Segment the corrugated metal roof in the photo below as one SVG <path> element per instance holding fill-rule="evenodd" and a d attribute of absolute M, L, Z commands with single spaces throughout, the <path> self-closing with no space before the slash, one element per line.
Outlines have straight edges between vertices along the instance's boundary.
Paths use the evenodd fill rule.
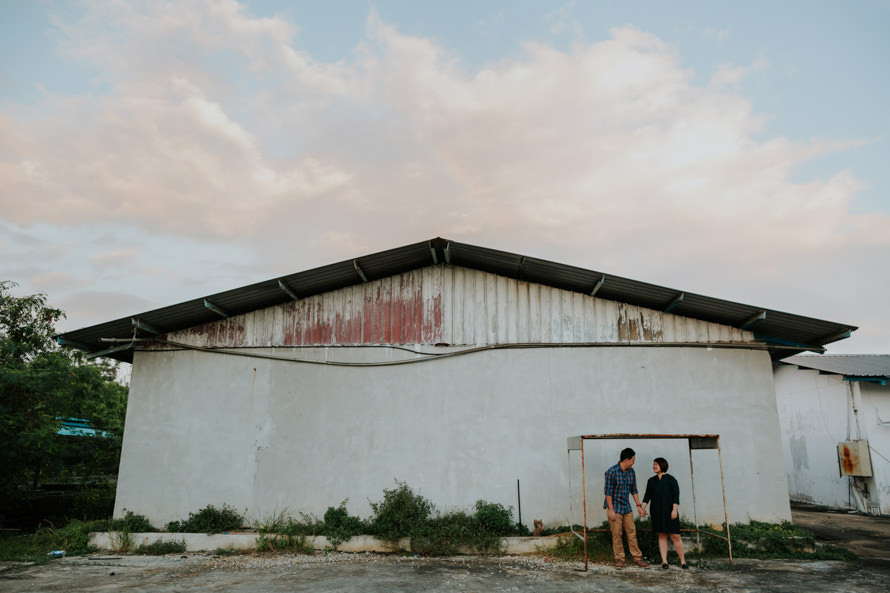
<path fill-rule="evenodd" d="M 299 298 L 305 297 L 443 262 L 584 294 L 594 293 L 599 298 L 622 302 L 749 330 L 765 342 L 813 350 L 848 336 L 857 327 L 723 300 L 629 279 L 601 272 L 439 238 L 429 240 L 269 280 L 58 335 L 60 342 L 93 353 L 105 350 L 110 346 L 102 338 L 131 339 L 134 335 L 134 319 L 165 333 L 218 320 L 220 315 L 204 305 L 206 301 L 231 316 L 280 304 L 292 299 L 279 283 Z M 123 361 L 132 361 L 132 351 L 118 351 L 108 355 Z M 137 334 L 144 337 L 150 335 L 139 329 Z"/>
<path fill-rule="evenodd" d="M 815 370 L 825 373 L 838 374 L 853 378 L 873 378 L 890 379 L 890 355 L 875 355 L 796 355 L 783 359 L 781 362 Z"/>

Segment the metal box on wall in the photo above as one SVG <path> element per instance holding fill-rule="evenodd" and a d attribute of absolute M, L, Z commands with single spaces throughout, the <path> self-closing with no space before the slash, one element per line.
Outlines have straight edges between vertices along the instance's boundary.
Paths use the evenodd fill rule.
<path fill-rule="evenodd" d="M 838 460 L 841 476 L 870 477 L 873 475 L 870 457 L 869 445 L 867 440 L 840 442 L 838 445 Z"/>

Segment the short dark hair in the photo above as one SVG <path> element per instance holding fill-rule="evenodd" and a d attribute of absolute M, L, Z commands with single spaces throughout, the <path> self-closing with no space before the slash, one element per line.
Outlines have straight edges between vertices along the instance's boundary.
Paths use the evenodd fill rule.
<path fill-rule="evenodd" d="M 635 451 L 631 448 L 626 448 L 621 451 L 620 457 L 620 461 L 623 461 L 627 459 L 633 458 L 635 455 Z"/>
<path fill-rule="evenodd" d="M 666 459 L 659 457 L 654 460 L 654 462 L 658 464 L 662 472 L 667 472 L 669 467 L 669 465 Z"/>

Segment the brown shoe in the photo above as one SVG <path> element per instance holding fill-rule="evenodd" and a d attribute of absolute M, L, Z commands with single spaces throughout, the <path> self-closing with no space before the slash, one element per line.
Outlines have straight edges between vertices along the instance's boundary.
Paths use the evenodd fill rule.
<path fill-rule="evenodd" d="M 644 568 L 648 568 L 649 566 L 650 565 L 643 560 L 641 559 L 635 559 L 634 562 L 638 567 Z"/>
<path fill-rule="evenodd" d="M 622 560 L 616 560 L 615 565 L 616 569 L 623 569 L 625 564 L 626 563 Z"/>

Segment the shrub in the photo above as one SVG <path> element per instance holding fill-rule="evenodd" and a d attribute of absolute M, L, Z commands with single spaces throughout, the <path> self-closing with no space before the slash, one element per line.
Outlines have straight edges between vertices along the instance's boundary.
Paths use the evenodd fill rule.
<path fill-rule="evenodd" d="M 464 512 L 460 511 L 441 516 L 435 517 L 415 527 L 410 536 L 411 551 L 424 555 L 450 555 L 457 554 L 461 547 L 468 546 L 473 538 L 473 518 Z"/>
<path fill-rule="evenodd" d="M 363 533 L 365 529 L 365 525 L 361 519 L 357 517 L 349 516 L 346 507 L 346 499 L 337 507 L 329 507 L 325 513 L 324 518 L 324 533 L 327 538 L 332 549 L 336 550 L 340 544 L 354 536 Z"/>
<path fill-rule="evenodd" d="M 189 518 L 182 521 L 173 521 L 166 524 L 165 528 L 167 532 L 186 533 L 203 533 L 212 534 L 240 528 L 243 521 L 243 516 L 230 506 L 224 504 L 219 510 L 211 504 L 195 513 L 190 513 Z"/>
<path fill-rule="evenodd" d="M 433 510 L 433 506 L 431 502 L 419 494 L 415 494 L 407 484 L 396 482 L 396 488 L 388 490 L 384 488 L 384 500 L 370 503 L 373 513 L 371 521 L 371 531 L 380 539 L 393 543 L 404 537 L 410 537 L 413 532 L 421 528 L 429 519 Z"/>
<path fill-rule="evenodd" d="M 150 522 L 144 515 L 136 514 L 131 511 L 124 509 L 126 512 L 123 518 L 109 520 L 107 527 L 107 531 L 120 531 L 130 533 L 139 533 L 155 531 Z"/>

